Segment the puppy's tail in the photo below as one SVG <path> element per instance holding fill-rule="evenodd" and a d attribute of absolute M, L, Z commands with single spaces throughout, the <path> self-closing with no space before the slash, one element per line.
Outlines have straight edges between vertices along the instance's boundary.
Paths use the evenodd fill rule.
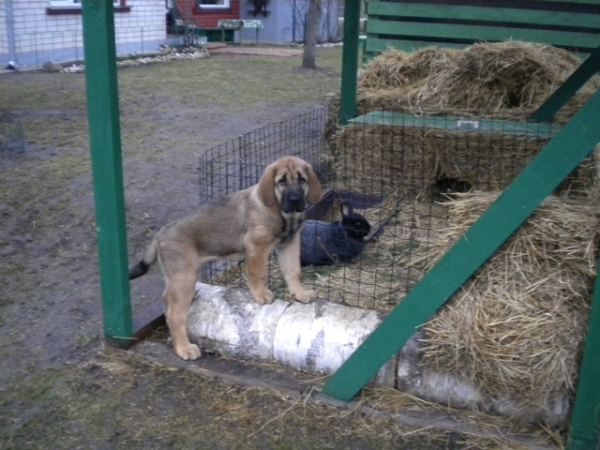
<path fill-rule="evenodd" d="M 144 257 L 134 266 L 129 269 L 129 280 L 135 279 L 144 275 L 148 272 L 150 268 L 157 258 L 157 249 L 158 245 L 156 239 L 153 239 L 150 244 Z"/>

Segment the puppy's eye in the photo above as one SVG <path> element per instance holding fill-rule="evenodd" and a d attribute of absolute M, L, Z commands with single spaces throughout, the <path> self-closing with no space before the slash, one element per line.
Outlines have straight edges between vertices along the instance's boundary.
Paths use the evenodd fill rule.
<path fill-rule="evenodd" d="M 281 178 L 278 182 L 279 185 L 284 186 L 286 185 L 286 180 L 284 176 L 283 178 Z"/>
<path fill-rule="evenodd" d="M 306 178 L 302 177 L 304 176 L 299 176 L 298 179 L 298 183 L 303 184 L 305 184 L 307 182 Z"/>

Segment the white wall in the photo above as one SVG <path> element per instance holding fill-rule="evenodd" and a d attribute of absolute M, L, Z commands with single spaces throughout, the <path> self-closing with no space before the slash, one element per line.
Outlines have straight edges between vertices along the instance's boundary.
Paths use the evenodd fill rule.
<path fill-rule="evenodd" d="M 4 54 L 8 54 L 8 43 L 7 36 L 5 31 L 7 27 L 6 22 L 6 6 L 5 1 L 1 1 L 0 4 L 0 55 Z M 4 63 L 6 61 L 0 61 L 0 64 Z"/>
<path fill-rule="evenodd" d="M 62 62 L 83 59 L 82 15 L 76 14 L 47 15 L 46 10 L 50 2 L 46 0 L 12 0 L 14 21 L 14 29 L 17 64 L 21 66 L 38 66 L 47 61 Z M 157 50 L 158 46 L 166 41 L 165 6 L 164 0 L 127 0 L 126 5 L 132 9 L 128 12 L 115 12 L 115 33 L 118 54 L 135 53 L 145 53 Z M 8 61 L 7 28 L 4 13 L 4 0 L 0 13 L 0 65 Z"/>

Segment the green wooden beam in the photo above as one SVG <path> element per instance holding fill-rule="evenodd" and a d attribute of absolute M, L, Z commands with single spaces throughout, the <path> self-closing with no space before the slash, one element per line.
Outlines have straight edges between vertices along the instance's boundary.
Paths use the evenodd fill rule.
<path fill-rule="evenodd" d="M 360 17 L 360 1 L 349 1 L 345 3 L 344 16 L 343 43 L 341 93 L 339 120 L 340 125 L 345 125 L 347 121 L 355 116 L 357 92 L 357 82 L 359 43 Z"/>
<path fill-rule="evenodd" d="M 530 120 L 538 122 L 549 122 L 557 111 L 568 102 L 583 85 L 595 74 L 600 70 L 600 45 L 569 77 L 531 116 Z"/>
<path fill-rule="evenodd" d="M 597 276 L 595 285 L 591 311 L 588 324 L 588 331 L 580 370 L 575 402 L 573 408 L 568 446 L 568 450 L 586 450 L 599 448 L 600 440 L 600 383 L 598 379 L 600 375 L 600 277 Z M 600 260 L 596 267 L 600 267 Z"/>
<path fill-rule="evenodd" d="M 84 0 L 82 5 L 85 65 L 90 142 L 99 260 L 100 281 L 102 294 L 104 333 L 107 338 L 120 344 L 126 344 L 132 336 L 132 318 L 128 277 L 121 150 L 114 28 L 113 3 L 107 0 Z"/>
<path fill-rule="evenodd" d="M 598 91 L 544 148 L 486 211 L 409 293 L 329 380 L 322 389 L 326 394 L 344 400 L 351 400 L 390 358 L 401 349 L 408 340 L 456 291 L 510 236 L 560 183 L 593 149 L 600 140 L 599 114 L 600 108 L 600 91 Z"/>
<path fill-rule="evenodd" d="M 600 28 L 600 15 L 585 13 L 563 12 L 539 9 L 529 9 L 505 7 L 473 6 L 456 4 L 450 5 L 436 5 L 434 9 L 431 4 L 405 3 L 371 2 L 369 6 L 369 16 L 378 16 L 399 17 L 404 19 L 413 18 L 441 19 L 445 21 L 459 20 L 476 22 L 480 24 L 484 22 L 508 22 L 516 26 L 526 28 L 529 23 L 538 26 L 565 26 L 595 29 Z"/>
<path fill-rule="evenodd" d="M 413 37 L 417 38 L 422 37 L 445 39 L 474 39 L 480 41 L 495 41 L 516 40 L 541 43 L 551 43 L 559 46 L 596 48 L 600 43 L 600 34 L 594 33 L 523 28 L 515 28 L 496 26 L 465 24 L 435 23 L 413 22 L 407 19 L 394 21 L 390 21 L 373 18 L 368 18 L 367 29 L 368 34 L 374 33 L 394 36 Z"/>

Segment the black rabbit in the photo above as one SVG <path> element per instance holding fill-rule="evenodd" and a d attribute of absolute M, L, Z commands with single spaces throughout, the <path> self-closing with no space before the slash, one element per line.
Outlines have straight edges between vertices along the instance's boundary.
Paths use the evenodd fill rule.
<path fill-rule="evenodd" d="M 371 230 L 371 226 L 365 217 L 353 211 L 352 205 L 348 202 L 342 202 L 340 207 L 342 216 L 342 221 L 329 222 L 314 220 L 305 220 L 301 233 L 301 267 L 310 265 L 317 266 L 351 262 L 354 258 L 361 254 L 367 243 L 365 239 Z"/>

